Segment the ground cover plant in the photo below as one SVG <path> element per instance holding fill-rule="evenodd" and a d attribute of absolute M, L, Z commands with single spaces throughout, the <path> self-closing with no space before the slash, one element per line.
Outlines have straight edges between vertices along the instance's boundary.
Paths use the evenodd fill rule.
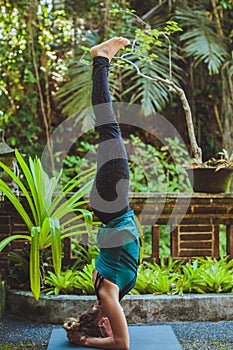
<path fill-rule="evenodd" d="M 172 260 L 170 257 L 167 262 L 161 260 L 160 264 L 149 262 L 144 262 L 139 265 L 137 280 L 135 285 L 129 294 L 166 294 L 173 295 L 177 294 L 182 295 L 186 293 L 233 293 L 233 260 L 230 260 L 226 257 L 218 260 L 210 258 L 198 258 L 189 262 L 185 262 L 181 260 Z M 93 295 L 95 294 L 92 281 L 92 274 L 95 264 L 94 258 L 91 263 L 87 264 L 80 270 L 74 270 L 70 269 L 63 271 L 61 275 L 57 276 L 56 274 L 49 272 L 46 280 L 48 287 L 44 292 L 50 294 L 66 294 Z"/>
<path fill-rule="evenodd" d="M 173 260 L 169 255 L 169 233 L 165 237 L 166 226 L 163 226 L 164 232 L 161 241 L 161 259 L 159 264 L 146 261 L 140 264 L 138 271 L 137 281 L 135 286 L 131 293 L 136 294 L 145 294 L 149 293 L 158 294 L 169 294 L 200 293 L 220 293 L 225 292 L 230 293 L 233 289 L 233 280 L 232 261 L 227 259 L 223 246 L 220 260 L 208 258 L 198 258 L 188 262 L 181 260 Z M 93 241 L 88 248 L 79 243 L 76 238 L 72 238 L 71 246 L 73 259 L 73 263 L 62 268 L 61 272 L 57 274 L 54 270 L 52 262 L 51 255 L 47 253 L 46 260 L 47 264 L 44 268 L 44 273 L 42 287 L 42 293 L 46 293 L 50 295 L 69 294 L 84 295 L 94 295 L 94 290 L 92 280 L 92 274 L 95 264 L 95 260 L 98 254 L 98 249 L 95 243 L 95 234 L 93 234 Z M 29 290 L 29 269 L 30 257 L 29 249 L 25 249 L 19 254 L 12 252 L 7 255 L 11 261 L 11 272 L 7 279 L 8 287 L 24 290 Z M 142 257 L 148 258 L 150 255 L 150 230 L 143 236 L 143 244 Z M 223 238 L 225 242 L 225 235 L 222 230 Z"/>

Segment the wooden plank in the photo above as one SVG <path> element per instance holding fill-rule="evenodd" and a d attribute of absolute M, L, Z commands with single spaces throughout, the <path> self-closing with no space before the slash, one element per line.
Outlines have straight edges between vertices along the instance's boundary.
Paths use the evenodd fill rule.
<path fill-rule="evenodd" d="M 223 214 L 227 214 L 228 209 L 227 208 L 226 206 L 216 206 L 218 205 L 204 206 L 198 205 L 194 207 L 194 213 L 197 214 L 197 213 L 204 214 L 202 213 L 209 214 L 219 214 L 217 215 Z"/>
<path fill-rule="evenodd" d="M 186 241 L 182 242 L 181 240 L 180 245 L 180 247 L 182 250 L 187 248 L 188 249 L 194 249 L 192 250 L 199 249 L 208 249 L 212 250 L 212 241 Z"/>
<path fill-rule="evenodd" d="M 5 225 L 9 225 L 11 224 L 10 215 L 4 214 L 1 213 L 0 216 L 0 226 Z"/>
<path fill-rule="evenodd" d="M 194 224 L 196 225 L 180 225 L 180 232 L 212 232 L 213 228 L 213 226 L 211 225 L 198 225 Z"/>
<path fill-rule="evenodd" d="M 199 257 L 212 256 L 212 249 L 195 249 L 192 249 L 188 250 L 181 250 L 179 256 L 179 257 L 183 258 L 188 257 Z"/>
<path fill-rule="evenodd" d="M 204 240 L 211 241 L 213 236 L 213 235 L 209 233 L 207 234 L 196 234 L 194 231 L 193 233 L 183 234 L 180 235 L 180 240 L 184 241 L 187 240 L 187 241 L 189 240 L 193 241 L 194 240 L 200 241 Z"/>
<path fill-rule="evenodd" d="M 24 240 L 18 239 L 11 242 L 11 249 L 16 250 L 25 249 L 23 248 L 27 247 L 28 243 L 27 240 Z"/>
<path fill-rule="evenodd" d="M 7 225 L 7 224 L 5 225 L 0 225 L 0 236 L 5 235 L 11 235 L 11 225 Z"/>

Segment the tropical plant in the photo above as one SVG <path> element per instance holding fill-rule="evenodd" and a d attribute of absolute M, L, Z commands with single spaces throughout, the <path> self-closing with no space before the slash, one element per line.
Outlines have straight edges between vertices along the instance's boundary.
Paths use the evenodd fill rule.
<path fill-rule="evenodd" d="M 218 260 L 210 258 L 198 258 L 186 263 L 182 260 L 174 260 L 170 257 L 167 261 L 161 259 L 160 264 L 145 261 L 139 265 L 136 283 L 130 294 L 136 295 L 141 294 L 167 294 L 171 295 L 178 294 L 182 295 L 185 293 L 233 293 L 233 260 L 228 260 L 228 256 Z M 59 275 L 49 272 L 46 281 L 48 285 L 47 289 L 42 291 L 51 294 L 57 294 L 61 293 L 70 294 L 83 294 L 90 295 L 94 294 L 94 287 L 92 281 L 92 275 L 95 265 L 94 258 L 91 263 L 86 265 L 80 270 L 75 270 L 69 269 Z"/>
<path fill-rule="evenodd" d="M 219 260 L 213 259 L 208 258 L 201 260 L 201 265 L 200 274 L 204 281 L 205 281 L 205 285 L 204 289 L 206 293 L 211 293 L 209 292 L 215 293 L 232 292 L 233 288 L 233 269 L 232 271 L 233 264 L 233 260 L 227 261 L 228 257 Z"/>
<path fill-rule="evenodd" d="M 183 293 L 205 293 L 205 281 L 203 277 L 200 273 L 200 264 L 199 260 L 195 260 L 191 263 L 189 262 L 184 265 L 182 269 L 182 273 L 176 284 L 174 291 L 176 291 L 181 295 L 183 295 Z"/>
<path fill-rule="evenodd" d="M 177 9 L 175 13 L 177 20 L 181 23 L 183 28 L 188 30 L 181 34 L 180 39 L 184 44 L 183 48 L 186 56 L 189 57 L 193 56 L 195 67 L 202 62 L 207 63 L 208 70 L 210 75 L 219 73 L 221 67 L 228 55 L 227 50 L 226 44 L 222 39 L 221 41 L 217 32 L 216 33 L 216 28 L 212 20 L 212 17 L 207 15 L 206 11 L 203 9 L 194 5 L 192 7 L 192 11 L 190 11 L 190 7 L 185 6 L 181 9 Z"/>
<path fill-rule="evenodd" d="M 179 277 L 179 267 L 182 261 L 175 261 L 169 260 L 169 264 L 165 265 L 163 259 L 160 265 L 156 263 L 151 263 L 145 262 L 139 266 L 138 274 L 135 286 L 131 291 L 131 294 L 144 294 L 148 293 L 157 294 L 174 294 L 174 287 L 175 283 Z"/>
<path fill-rule="evenodd" d="M 219 1 L 211 0 L 209 1 L 203 1 L 202 4 L 197 4 L 188 2 L 177 7 L 174 14 L 176 20 L 178 20 L 184 30 L 180 37 L 180 39 L 184 56 L 188 58 L 188 63 L 190 70 L 190 77 L 193 78 L 192 89 L 197 92 L 195 99 L 193 99 L 192 105 L 194 114 L 202 114 L 200 110 L 197 106 L 197 102 L 203 109 L 203 104 L 208 105 L 208 101 L 211 100 L 211 122 L 216 120 L 216 127 L 220 131 L 223 147 L 232 150 L 232 133 L 228 130 L 232 130 L 232 112 L 230 112 L 232 104 L 233 89 L 232 84 L 232 59 L 231 48 L 232 26 L 225 22 L 232 11 L 233 7 L 232 1 Z M 201 133 L 204 137 L 207 116 L 204 115 L 210 110 L 207 106 L 207 111 L 203 113 L 203 122 Z M 200 77 L 196 79 L 199 74 L 205 74 L 199 86 Z M 218 85 L 212 84 L 216 80 L 216 76 L 218 81 Z M 219 86 L 221 92 L 219 95 L 218 91 Z"/>
<path fill-rule="evenodd" d="M 95 260 L 93 259 L 91 263 L 84 266 L 84 267 L 78 274 L 78 279 L 77 288 L 79 288 L 82 292 L 84 294 L 94 295 L 95 294 L 95 290 L 94 285 L 92 280 L 92 276 L 95 266 Z"/>
<path fill-rule="evenodd" d="M 79 123 L 81 119 L 83 122 L 83 131 L 87 130 L 94 126 L 94 117 L 93 110 L 90 108 L 91 104 L 91 70 L 89 66 L 80 61 L 83 54 L 83 50 L 78 50 L 75 54 L 75 58 L 70 60 L 68 64 L 69 68 L 67 75 L 67 80 L 65 84 L 58 91 L 56 96 L 59 101 L 62 112 L 66 115 L 71 116 L 75 115 L 75 123 Z M 88 34 L 86 40 L 87 45 L 94 46 L 96 43 L 97 39 L 96 35 Z"/>
<path fill-rule="evenodd" d="M 171 261 L 166 264 L 162 261 L 161 267 L 155 263 L 147 263 L 145 262 L 139 266 L 138 275 L 135 287 L 131 291 L 132 294 L 145 294 L 149 293 L 160 294 L 178 294 L 183 295 L 183 293 L 217 293 L 232 292 L 233 288 L 233 260 L 228 261 L 228 257 L 225 257 L 218 260 L 209 258 L 200 258 L 184 264 L 184 261 Z"/>
<path fill-rule="evenodd" d="M 72 270 L 76 269 L 76 267 L 80 269 L 80 265 L 81 267 L 83 266 L 91 263 L 94 258 L 94 260 L 96 259 L 99 252 L 99 248 L 95 245 L 92 245 L 90 242 L 90 238 L 89 236 L 88 249 L 77 241 L 76 239 L 73 239 L 71 242 L 72 255 L 75 257 L 75 261 L 73 265 L 71 267 Z"/>
<path fill-rule="evenodd" d="M 48 286 L 42 291 L 48 295 L 70 294 L 75 294 L 75 290 L 77 290 L 78 276 L 78 271 L 74 271 L 69 269 L 67 270 L 63 272 L 63 271 L 58 275 L 52 272 L 53 271 L 48 271 L 48 275 L 45 279 L 45 284 Z"/>
<path fill-rule="evenodd" d="M 92 280 L 92 274 L 95 267 L 95 260 L 93 259 L 91 263 L 86 265 L 80 270 L 75 270 L 69 269 L 63 272 L 58 275 L 50 271 L 49 270 L 48 275 L 45 279 L 46 285 L 47 283 L 47 288 L 42 291 L 45 293 L 48 295 L 55 294 L 55 295 L 64 294 L 86 294 L 91 295 L 95 294 L 94 286 Z"/>
<path fill-rule="evenodd" d="M 189 159 L 189 156 L 186 150 L 179 141 L 179 139 L 175 137 L 174 139 L 166 138 L 166 144 L 159 148 L 159 149 L 149 144 L 146 144 L 139 139 L 141 138 L 131 135 L 130 137 L 132 141 L 133 149 L 134 150 L 130 156 L 130 178 L 131 188 L 133 192 L 187 192 L 191 191 L 187 175 L 183 167 L 183 163 Z"/>
<path fill-rule="evenodd" d="M 89 170 L 76 176 L 75 180 L 69 182 L 59 190 L 59 181 L 61 173 L 56 177 L 49 178 L 38 158 L 33 159 L 29 157 L 29 166 L 25 161 L 20 153 L 16 150 L 15 155 L 25 180 L 26 184 L 11 171 L 7 166 L 0 162 L 1 167 L 14 181 L 22 192 L 25 197 L 26 203 L 24 207 L 17 196 L 12 190 L 4 181 L 0 179 L 0 190 L 9 200 L 18 212 L 28 228 L 30 235 L 14 235 L 3 239 L 0 243 L 0 251 L 4 249 L 12 240 L 19 239 L 24 239 L 30 241 L 30 286 L 35 298 L 38 299 L 40 292 L 40 260 L 43 256 L 43 251 L 50 247 L 52 248 L 52 259 L 55 272 L 59 275 L 61 270 L 62 248 L 61 242 L 63 238 L 86 232 L 90 232 L 92 220 L 92 216 L 91 212 L 83 207 L 88 201 L 82 198 L 89 192 L 92 181 L 90 181 L 93 171 Z M 78 188 L 77 192 L 71 193 L 74 188 Z"/>

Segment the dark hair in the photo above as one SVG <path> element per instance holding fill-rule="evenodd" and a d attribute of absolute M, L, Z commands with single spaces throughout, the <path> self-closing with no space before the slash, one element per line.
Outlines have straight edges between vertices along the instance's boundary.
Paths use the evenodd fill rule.
<path fill-rule="evenodd" d="M 102 335 L 100 329 L 98 325 L 98 322 L 102 315 L 102 309 L 103 308 L 99 307 L 94 309 L 92 308 L 91 308 L 82 314 L 79 319 L 79 331 L 84 334 L 88 336 L 97 337 L 102 337 Z"/>

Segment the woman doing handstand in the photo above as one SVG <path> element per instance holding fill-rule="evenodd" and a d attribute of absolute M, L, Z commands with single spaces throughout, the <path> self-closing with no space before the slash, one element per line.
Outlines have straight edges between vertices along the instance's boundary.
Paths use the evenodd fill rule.
<path fill-rule="evenodd" d="M 92 97 L 93 107 L 96 119 L 96 129 L 99 134 L 99 144 L 97 154 L 97 172 L 90 196 L 91 205 L 95 214 L 102 222 L 98 234 L 97 239 L 100 250 L 93 275 L 93 280 L 97 297 L 97 301 L 94 306 L 80 317 L 75 329 L 68 321 L 64 328 L 74 330 L 67 334 L 70 342 L 85 346 L 106 349 L 120 349 L 125 350 L 129 349 L 129 339 L 127 323 L 123 310 L 119 302 L 133 287 L 136 281 L 137 270 L 139 255 L 139 239 L 138 230 L 133 211 L 130 208 L 128 199 L 129 173 L 127 155 L 118 124 L 112 107 L 108 84 L 108 73 L 111 59 L 121 48 L 129 44 L 129 40 L 121 37 L 116 37 L 92 48 L 90 52 L 93 58 L 93 84 Z"/>

